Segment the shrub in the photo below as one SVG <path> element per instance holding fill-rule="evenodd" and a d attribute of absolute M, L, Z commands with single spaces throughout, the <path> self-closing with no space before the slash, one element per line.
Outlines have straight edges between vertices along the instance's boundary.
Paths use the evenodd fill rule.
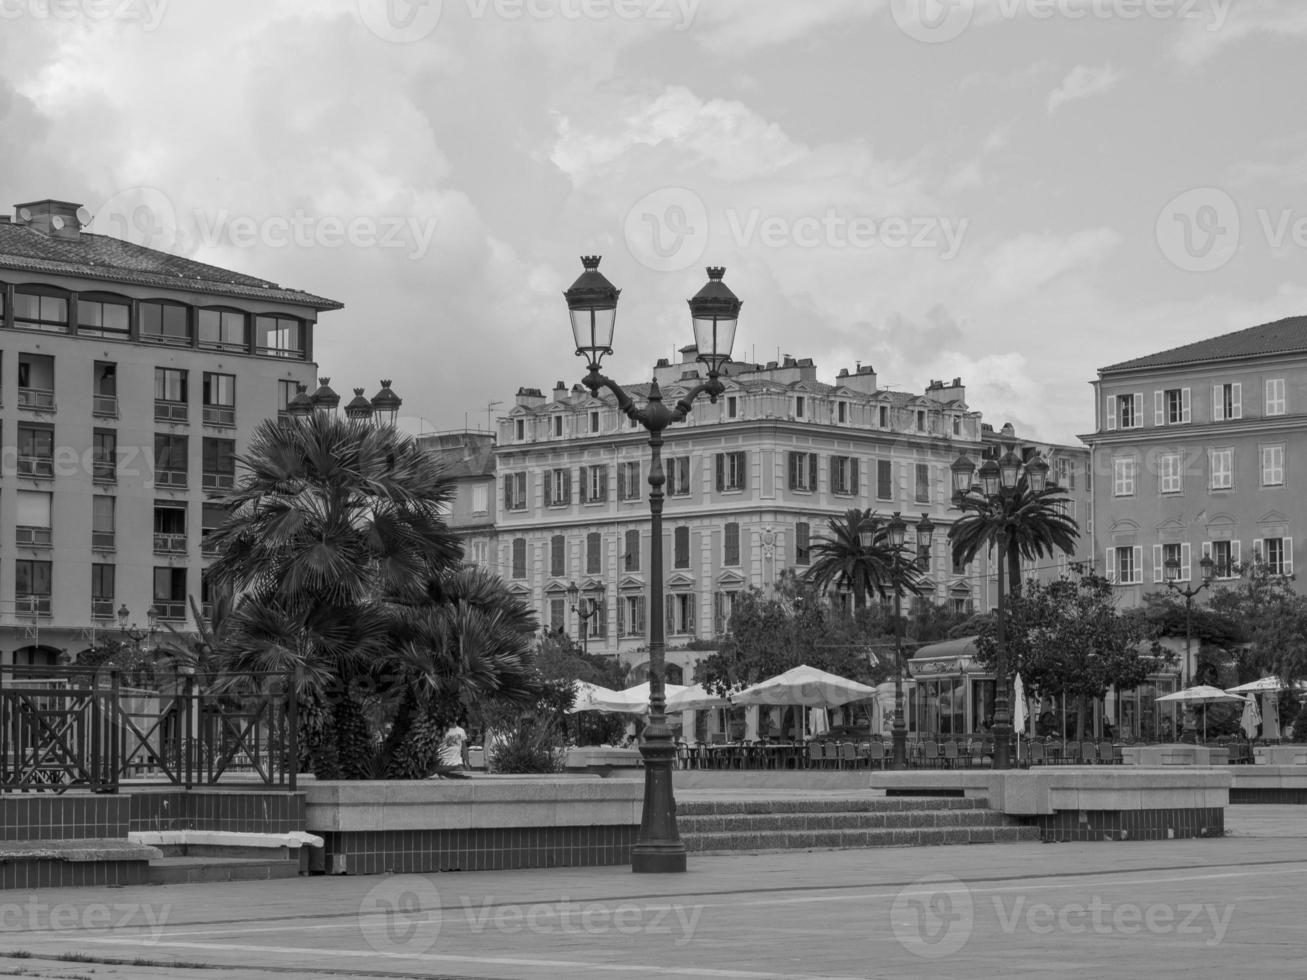
<path fill-rule="evenodd" d="M 554 720 L 534 713 L 525 713 L 499 723 L 487 731 L 486 744 L 488 767 L 493 772 L 514 774 L 559 773 L 565 769 L 567 748 L 561 731 Z"/>

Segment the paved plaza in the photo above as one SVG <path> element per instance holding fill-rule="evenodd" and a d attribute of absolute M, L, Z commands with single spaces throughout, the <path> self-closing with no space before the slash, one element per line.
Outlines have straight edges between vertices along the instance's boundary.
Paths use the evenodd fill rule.
<path fill-rule="evenodd" d="M 0 894 L 0 975 L 74 978 L 256 978 L 395 977 L 558 978 L 970 977 L 1283 977 L 1302 976 L 1307 915 L 1307 807 L 1231 807 L 1226 838 L 1158 843 L 1026 844 L 693 856 L 687 875 L 638 877 L 621 867 L 403 876 L 325 877 L 251 883 L 40 891 Z"/>

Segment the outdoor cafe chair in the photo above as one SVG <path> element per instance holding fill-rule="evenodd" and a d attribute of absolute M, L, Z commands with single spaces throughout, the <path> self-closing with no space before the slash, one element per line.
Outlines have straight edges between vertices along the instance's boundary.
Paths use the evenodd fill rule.
<path fill-rule="evenodd" d="M 1081 757 L 1084 764 L 1094 765 L 1100 761 L 1097 747 L 1094 742 L 1086 740 L 1081 743 Z"/>
<path fill-rule="evenodd" d="M 939 744 L 932 739 L 927 739 L 922 744 L 922 758 L 923 766 L 928 767 L 936 767 L 939 763 L 941 759 Z"/>
<path fill-rule="evenodd" d="M 858 764 L 857 749 L 853 743 L 849 742 L 844 742 L 839 744 L 838 749 L 838 760 L 840 768 L 856 768 Z"/>
<path fill-rule="evenodd" d="M 1028 743 L 1027 756 L 1030 765 L 1041 765 L 1046 762 L 1045 747 L 1044 742 L 1037 740 L 1033 740 Z"/>
<path fill-rule="evenodd" d="M 942 759 L 945 767 L 952 768 L 958 767 L 960 763 L 959 751 L 957 742 L 953 739 L 949 739 L 943 743 Z"/>
<path fill-rule="evenodd" d="M 878 740 L 871 742 L 865 746 L 867 763 L 869 768 L 878 767 L 884 768 L 886 760 L 886 749 L 884 743 Z"/>
<path fill-rule="evenodd" d="M 807 755 L 809 768 L 823 768 L 824 762 L 824 749 L 820 742 L 814 741 L 808 744 L 808 750 Z"/>
<path fill-rule="evenodd" d="M 1079 764 L 1081 761 L 1081 746 L 1079 742 L 1073 741 L 1067 744 L 1062 760 L 1064 764 Z"/>

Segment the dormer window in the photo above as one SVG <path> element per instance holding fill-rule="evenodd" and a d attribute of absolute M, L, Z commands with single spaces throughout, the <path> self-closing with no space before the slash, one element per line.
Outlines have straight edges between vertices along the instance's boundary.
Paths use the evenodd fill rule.
<path fill-rule="evenodd" d="M 804 396 L 796 396 L 794 406 L 794 415 L 796 419 L 805 418 L 805 400 Z"/>
<path fill-rule="evenodd" d="M 836 402 L 836 414 L 837 422 L 841 424 L 847 423 L 848 419 L 848 403 L 843 401 Z"/>
<path fill-rule="evenodd" d="M 590 433 L 600 433 L 600 413 L 597 411 L 590 411 Z"/>
<path fill-rule="evenodd" d="M 525 425 L 523 419 L 517 419 L 515 422 L 515 439 L 518 441 L 524 441 L 525 437 Z"/>
<path fill-rule="evenodd" d="M 555 415 L 553 421 L 554 437 L 563 437 L 563 419 L 561 415 Z"/>
<path fill-rule="evenodd" d="M 728 396 L 726 399 L 726 418 L 736 418 L 738 415 L 738 400 L 736 396 Z"/>

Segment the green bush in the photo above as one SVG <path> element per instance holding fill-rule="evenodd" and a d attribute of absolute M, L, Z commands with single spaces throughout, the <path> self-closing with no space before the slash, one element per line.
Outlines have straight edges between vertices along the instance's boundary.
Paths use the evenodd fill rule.
<path fill-rule="evenodd" d="M 489 771 L 509 774 L 560 773 L 565 769 L 567 748 L 561 731 L 553 719 L 539 716 L 534 713 L 525 713 L 503 722 L 487 731 L 486 746 Z"/>

